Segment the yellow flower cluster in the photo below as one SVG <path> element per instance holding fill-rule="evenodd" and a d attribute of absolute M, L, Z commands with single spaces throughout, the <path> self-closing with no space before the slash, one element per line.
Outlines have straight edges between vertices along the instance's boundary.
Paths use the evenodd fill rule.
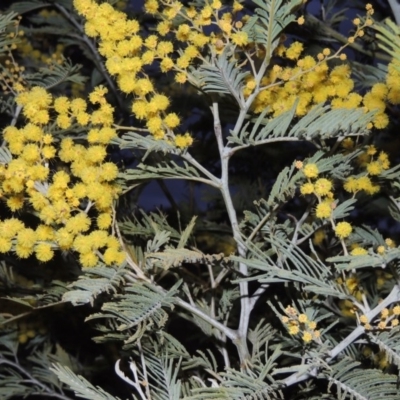
<path fill-rule="evenodd" d="M 31 319 L 22 321 L 18 325 L 18 340 L 20 344 L 24 344 L 35 337 L 39 335 L 46 334 L 47 330 L 43 320 L 35 318 L 35 320 Z"/>
<path fill-rule="evenodd" d="M 22 112 L 28 122 L 22 127 L 9 126 L 4 129 L 3 136 L 13 157 L 9 164 L 0 166 L 0 194 L 12 212 L 17 212 L 25 207 L 32 207 L 40 222 L 35 229 L 24 225 L 19 219 L 11 218 L 0 221 L 0 253 L 5 253 L 13 249 L 19 258 L 26 258 L 34 253 L 38 260 L 45 262 L 53 258 L 55 249 L 77 251 L 80 261 L 83 267 L 95 266 L 100 258 L 105 264 L 121 263 L 125 257 L 116 238 L 108 234 L 112 221 L 112 205 L 119 192 L 119 187 L 114 182 L 118 173 L 117 165 L 106 161 L 106 146 L 117 134 L 111 126 L 113 119 L 113 109 L 103 97 L 107 91 L 104 87 L 98 87 L 90 94 L 89 99 L 92 104 L 100 107 L 90 113 L 86 111 L 87 103 L 81 99 L 69 100 L 63 97 L 55 99 L 44 88 L 34 87 L 30 90 L 19 94 L 15 101 L 23 108 Z M 64 138 L 58 143 L 51 132 L 54 114 L 55 123 L 65 129 L 73 123 L 83 131 L 88 130 L 87 145 L 83 139 Z M 49 165 L 59 162 L 59 171 L 50 170 Z M 93 229 L 91 217 L 96 216 L 97 229 Z M 61 118 L 68 119 L 68 123 Z"/>
<path fill-rule="evenodd" d="M 318 178 L 319 174 L 318 166 L 314 163 L 308 163 L 308 164 L 299 166 L 307 180 L 307 182 L 303 183 L 300 189 L 301 194 L 306 195 L 312 194 L 316 195 L 318 202 L 315 210 L 317 218 L 330 218 L 330 217 L 335 206 L 332 189 L 333 189 L 333 184 L 329 179 L 323 178 Z"/>
<path fill-rule="evenodd" d="M 306 314 L 299 314 L 295 308 L 288 306 L 285 310 L 286 315 L 281 317 L 281 320 L 288 330 L 289 334 L 293 335 L 302 334 L 302 340 L 306 343 L 316 340 L 320 338 L 320 331 L 316 330 L 317 325 L 315 321 L 310 321 Z"/>
<path fill-rule="evenodd" d="M 138 21 L 134 19 L 128 19 L 126 14 L 113 8 L 109 3 L 98 4 L 92 0 L 74 0 L 74 5 L 79 14 L 86 18 L 85 32 L 88 36 L 97 39 L 99 52 L 105 59 L 105 66 L 109 74 L 116 77 L 118 86 L 123 93 L 134 95 L 132 111 L 136 118 L 143 121 L 147 129 L 156 139 L 171 138 L 178 148 L 183 148 L 191 145 L 192 141 L 188 134 L 184 135 L 174 135 L 172 130 L 180 125 L 180 117 L 175 113 L 168 113 L 167 110 L 170 105 L 168 97 L 163 94 L 158 93 L 153 83 L 144 71 L 145 67 L 151 66 L 156 60 L 160 62 L 161 72 L 168 72 L 175 64 L 171 56 L 175 50 L 172 42 L 160 39 L 156 34 L 150 35 L 144 39 L 140 34 L 140 26 Z M 171 6 L 165 8 L 171 20 L 182 7 L 179 2 L 171 2 Z M 185 50 L 188 64 L 198 53 L 196 46 L 190 45 Z M 169 24 L 164 21 L 157 28 L 159 35 L 164 36 L 169 32 Z M 148 11 L 159 8 L 153 2 L 148 2 L 145 7 Z M 180 63 L 184 64 L 181 56 Z"/>
<path fill-rule="evenodd" d="M 23 90 L 26 83 L 23 75 L 26 67 L 19 65 L 18 61 L 13 57 L 12 50 L 17 49 L 17 44 L 14 43 L 3 47 L 4 50 L 7 51 L 6 56 L 2 59 L 2 63 L 0 77 L 1 90 L 6 94 L 11 93 L 15 94 L 17 92 Z M 24 31 L 19 28 L 19 24 L 21 17 L 19 17 L 15 22 L 15 31 L 8 34 L 8 37 L 15 40 L 17 37 L 19 41 L 24 35 Z"/>
<path fill-rule="evenodd" d="M 353 91 L 354 86 L 349 65 L 345 64 L 339 65 L 330 70 L 327 61 L 334 59 L 346 60 L 346 56 L 343 51 L 347 44 L 341 47 L 335 54 L 331 54 L 331 50 L 326 48 L 314 58 L 310 54 L 300 58 L 303 50 L 302 43 L 295 41 L 288 47 L 281 45 L 276 48 L 276 55 L 296 64 L 292 66 L 282 67 L 276 64 L 272 66 L 261 82 L 263 90 L 257 95 L 252 107 L 254 112 L 259 113 L 270 108 L 273 118 L 291 109 L 297 101 L 296 116 L 302 116 L 308 113 L 315 105 L 328 102 L 333 109 L 343 108 L 352 109 L 359 108 L 367 112 L 374 110 L 376 114 L 370 127 L 374 126 L 379 129 L 385 128 L 388 123 L 388 118 L 384 111 L 386 107 L 385 100 L 388 90 L 385 84 L 377 84 L 364 97 Z M 359 19 L 355 20 L 356 30 L 353 36 L 349 37 L 349 43 L 353 43 L 356 38 L 364 36 L 364 29 L 372 24 L 370 16 L 374 13 L 372 8 L 367 8 L 367 18 L 362 25 Z M 255 89 L 254 77 L 249 77 L 244 93 L 247 98 Z M 396 69 L 392 68 L 391 73 L 394 78 Z M 396 97 L 393 91 L 392 98 Z"/>
<path fill-rule="evenodd" d="M 380 191 L 380 186 L 372 181 L 370 177 L 378 176 L 384 171 L 390 168 L 390 162 L 387 153 L 381 151 L 379 154 L 375 146 L 371 145 L 366 150 L 358 159 L 360 166 L 365 168 L 366 174 L 359 177 L 350 176 L 344 183 L 344 188 L 347 192 L 355 194 L 360 191 L 363 191 L 368 194 L 372 195 Z"/>
<path fill-rule="evenodd" d="M 400 314 L 400 305 L 396 305 L 391 309 L 385 308 L 381 311 L 380 315 L 379 320 L 375 321 L 373 325 L 371 325 L 371 321 L 369 321 L 367 315 L 361 315 L 359 318 L 360 323 L 363 325 L 366 330 L 371 330 L 375 329 L 382 330 L 393 328 L 398 326 L 400 322 L 399 318 Z"/>

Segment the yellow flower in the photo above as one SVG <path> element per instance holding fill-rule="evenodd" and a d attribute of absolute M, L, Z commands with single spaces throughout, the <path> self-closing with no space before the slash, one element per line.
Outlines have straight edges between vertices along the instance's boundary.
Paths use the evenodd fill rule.
<path fill-rule="evenodd" d="M 40 156 L 40 151 L 38 146 L 34 144 L 27 144 L 24 148 L 24 149 L 21 156 L 23 159 L 29 162 L 35 162 L 39 160 Z"/>
<path fill-rule="evenodd" d="M 316 206 L 316 214 L 317 218 L 321 218 L 321 219 L 330 217 L 332 213 L 332 205 L 331 201 L 323 201 Z"/>
<path fill-rule="evenodd" d="M 387 318 L 389 314 L 389 309 L 385 308 L 381 311 L 381 318 Z"/>
<path fill-rule="evenodd" d="M 28 258 L 33 252 L 33 246 L 27 247 L 24 246 L 20 244 L 17 244 L 15 247 L 15 252 L 19 258 Z"/>
<path fill-rule="evenodd" d="M 0 236 L 0 253 L 6 253 L 10 251 L 12 247 L 12 243 L 10 239 L 3 237 Z"/>
<path fill-rule="evenodd" d="M 103 104 L 105 101 L 104 95 L 109 91 L 108 90 L 107 88 L 101 85 L 99 86 L 98 86 L 90 93 L 89 97 L 89 101 L 93 104 Z"/>
<path fill-rule="evenodd" d="M 157 52 L 161 58 L 168 54 L 174 51 L 174 48 L 172 43 L 168 41 L 162 41 L 158 43 L 157 48 Z"/>
<path fill-rule="evenodd" d="M 155 116 L 148 119 L 147 123 L 146 121 L 146 126 L 148 129 L 150 133 L 154 133 L 162 128 L 162 120 L 159 116 Z"/>
<path fill-rule="evenodd" d="M 18 244 L 25 247 L 31 247 L 35 244 L 36 240 L 36 236 L 34 230 L 30 228 L 23 228 L 17 235 L 17 244 Z"/>
<path fill-rule="evenodd" d="M 110 162 L 106 162 L 101 165 L 100 172 L 101 179 L 108 182 L 113 180 L 117 177 L 118 173 L 118 168 L 114 163 Z"/>
<path fill-rule="evenodd" d="M 61 249 L 66 249 L 64 250 L 71 248 L 72 245 L 74 240 L 74 236 L 65 228 L 62 228 L 58 229 L 55 235 L 55 239 Z"/>
<path fill-rule="evenodd" d="M 243 31 L 239 32 L 238 32 L 231 35 L 231 39 L 234 44 L 238 46 L 245 46 L 249 41 L 247 33 Z"/>
<path fill-rule="evenodd" d="M 304 175 L 308 178 L 316 178 L 318 175 L 319 171 L 317 165 L 313 163 L 311 163 L 304 166 L 303 171 Z"/>
<path fill-rule="evenodd" d="M 355 248 L 349 253 L 353 256 L 359 256 L 368 254 L 368 251 L 365 249 L 361 247 L 357 247 Z"/>
<path fill-rule="evenodd" d="M 42 151 L 42 156 L 47 159 L 50 159 L 55 157 L 57 151 L 55 147 L 53 146 L 43 146 Z"/>
<path fill-rule="evenodd" d="M 172 69 L 174 65 L 174 63 L 172 59 L 168 57 L 164 57 L 161 62 L 160 64 L 160 68 L 162 72 L 166 72 Z"/>
<path fill-rule="evenodd" d="M 352 226 L 347 222 L 343 221 L 345 222 L 340 222 L 336 225 L 335 232 L 336 236 L 341 239 L 347 238 L 351 234 L 352 230 Z"/>
<path fill-rule="evenodd" d="M 170 103 L 168 97 L 164 95 L 160 94 L 155 94 L 151 100 L 150 103 L 150 107 L 153 106 L 155 107 L 155 111 L 159 110 L 163 111 L 166 110 Z"/>
<path fill-rule="evenodd" d="M 176 147 L 180 148 L 184 148 L 190 146 L 193 142 L 193 140 L 191 136 L 187 133 L 184 135 L 177 135 L 175 138 L 175 143 Z"/>
<path fill-rule="evenodd" d="M 68 112 L 70 108 L 70 103 L 69 99 L 65 96 L 63 96 L 56 99 L 55 98 L 54 105 L 54 110 L 60 114 L 64 114 Z"/>
<path fill-rule="evenodd" d="M 312 183 L 308 182 L 305 182 L 300 188 L 300 190 L 301 194 L 305 195 L 314 193 L 314 185 Z"/>
<path fill-rule="evenodd" d="M 320 196 L 324 196 L 328 194 L 332 188 L 332 184 L 330 180 L 323 178 L 319 178 L 314 184 L 315 193 Z"/>
<path fill-rule="evenodd" d="M 87 160 L 91 163 L 98 163 L 103 161 L 107 154 L 105 146 L 99 145 L 92 145 L 87 149 L 86 156 Z"/>
<path fill-rule="evenodd" d="M 368 322 L 368 317 L 365 315 L 361 315 L 360 318 L 360 322 L 363 324 L 367 324 Z"/>
<path fill-rule="evenodd" d="M 99 228 L 100 229 L 108 229 L 110 226 L 112 222 L 112 218 L 110 214 L 105 213 L 101 213 L 97 218 L 97 225 Z"/>
<path fill-rule="evenodd" d="M 303 44 L 300 42 L 296 41 L 291 44 L 291 45 L 286 51 L 285 53 L 286 57 L 292 60 L 297 60 L 303 50 Z"/>
<path fill-rule="evenodd" d="M 154 14 L 158 11 L 159 5 L 157 0 L 146 0 L 145 4 L 144 5 L 145 11 L 150 14 Z"/>
<path fill-rule="evenodd" d="M 135 101 L 132 105 L 132 111 L 138 119 L 145 119 L 148 113 L 148 106 L 146 102 L 141 100 L 137 100 L 139 101 Z"/>
<path fill-rule="evenodd" d="M 316 329 L 317 324 L 316 323 L 315 321 L 310 321 L 308 324 L 309 329 L 313 330 Z"/>
<path fill-rule="evenodd" d="M 398 305 L 396 305 L 393 309 L 393 314 L 396 315 L 400 315 L 400 306 Z"/>
<path fill-rule="evenodd" d="M 242 10 L 243 9 L 243 5 L 241 4 L 236 0 L 235 0 L 233 4 L 233 5 L 232 9 L 234 13 Z"/>
<path fill-rule="evenodd" d="M 374 126 L 378 129 L 382 129 L 388 126 L 389 122 L 389 120 L 388 115 L 382 112 L 378 113 L 377 113 L 374 118 L 373 121 Z"/>
<path fill-rule="evenodd" d="M 79 259 L 80 262 L 82 266 L 87 268 L 90 267 L 94 267 L 97 265 L 98 261 L 98 257 L 92 252 L 89 252 L 85 253 L 81 253 Z"/>
<path fill-rule="evenodd" d="M 121 252 L 114 248 L 108 248 L 104 253 L 104 260 L 107 265 L 110 265 L 114 263 L 119 264 L 123 262 L 126 256 L 125 253 Z"/>
<path fill-rule="evenodd" d="M 293 325 L 289 327 L 289 334 L 294 335 L 298 334 L 300 329 L 299 328 L 297 325 Z"/>
<path fill-rule="evenodd" d="M 189 25 L 187 24 L 180 24 L 176 32 L 176 36 L 177 40 L 182 41 L 184 41 L 183 42 L 188 40 L 191 29 Z"/>
<path fill-rule="evenodd" d="M 172 129 L 176 127 L 180 124 L 180 120 L 176 113 L 170 113 L 165 117 L 164 121 L 167 126 Z"/>
<path fill-rule="evenodd" d="M 309 332 L 307 331 L 303 333 L 302 339 L 305 343 L 309 343 L 313 338 L 312 334 Z"/>
<path fill-rule="evenodd" d="M 307 315 L 303 314 L 299 314 L 298 319 L 298 321 L 302 323 L 306 323 L 308 320 L 308 319 Z"/>
<path fill-rule="evenodd" d="M 82 212 L 68 219 L 67 223 L 65 225 L 66 230 L 73 234 L 77 234 L 78 233 L 87 231 L 90 227 L 91 224 L 90 219 L 85 213 Z"/>
<path fill-rule="evenodd" d="M 385 253 L 385 247 L 381 245 L 382 246 L 378 246 L 377 251 L 377 253 L 382 255 L 383 254 Z"/>
<path fill-rule="evenodd" d="M 68 129 L 71 125 L 72 122 L 70 117 L 66 114 L 60 114 L 56 119 L 57 126 L 61 128 L 62 129 Z"/>
<path fill-rule="evenodd" d="M 106 231 L 102 230 L 95 230 L 88 235 L 87 239 L 92 249 L 99 249 L 106 246 L 108 237 L 108 233 Z"/>
<path fill-rule="evenodd" d="M 36 236 L 37 240 L 42 241 L 49 240 L 53 240 L 54 236 L 54 232 L 52 228 L 49 226 L 43 225 L 39 225 L 36 229 Z"/>
<path fill-rule="evenodd" d="M 42 129 L 38 126 L 31 123 L 28 123 L 22 130 L 23 135 L 25 140 L 35 141 L 36 142 L 40 142 L 42 139 L 44 134 Z"/>
<path fill-rule="evenodd" d="M 12 196 L 7 199 L 7 205 L 10 209 L 11 211 L 15 211 L 19 210 L 23 207 L 24 203 L 24 198 L 21 196 Z"/>
<path fill-rule="evenodd" d="M 36 257 L 39 261 L 46 262 L 52 259 L 54 255 L 54 251 L 52 249 L 50 244 L 44 243 L 39 243 L 35 248 L 35 253 Z"/>

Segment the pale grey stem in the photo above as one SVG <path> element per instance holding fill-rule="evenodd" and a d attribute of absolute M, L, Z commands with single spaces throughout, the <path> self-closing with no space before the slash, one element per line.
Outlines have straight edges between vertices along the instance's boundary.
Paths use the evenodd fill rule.
<path fill-rule="evenodd" d="M 180 306 L 180 307 L 201 318 L 217 329 L 224 333 L 227 337 L 233 341 L 237 339 L 238 335 L 237 335 L 236 331 L 229 328 L 205 313 L 200 309 L 196 306 L 191 305 L 183 300 L 178 298 L 176 300 L 176 304 Z"/>
<path fill-rule="evenodd" d="M 149 400 L 144 393 L 141 387 L 139 382 L 139 378 L 137 372 L 136 364 L 132 361 L 130 361 L 130 368 L 132 372 L 135 379 L 135 382 L 133 381 L 124 374 L 121 370 L 119 365 L 121 360 L 117 360 L 115 364 L 115 371 L 118 376 L 136 389 L 142 400 Z"/>
<path fill-rule="evenodd" d="M 246 253 L 246 249 L 242 242 L 236 212 L 233 203 L 229 188 L 229 152 L 223 143 L 222 131 L 218 107 L 218 103 L 214 102 L 212 106 L 212 110 L 214 122 L 214 131 L 216 138 L 221 161 L 221 191 L 229 218 L 234 238 L 237 244 L 238 252 L 241 257 L 245 257 Z M 237 334 L 233 342 L 236 346 L 239 354 L 242 369 L 246 369 L 250 358 L 250 355 L 247 344 L 247 335 L 251 310 L 251 305 L 249 297 L 248 282 L 242 280 L 239 284 L 241 303 L 241 309 L 239 326 L 237 330 Z M 248 273 L 247 265 L 243 263 L 239 263 L 239 270 L 242 277 L 247 277 Z"/>
<path fill-rule="evenodd" d="M 393 15 L 395 19 L 397 25 L 400 25 L 400 4 L 396 1 L 398 0 L 388 0 L 388 2 L 392 10 Z"/>
<path fill-rule="evenodd" d="M 146 363 L 144 357 L 144 353 L 139 339 L 138 344 L 140 355 L 142 367 L 143 377 L 145 381 L 145 389 L 147 398 L 150 399 L 151 397 L 150 392 L 150 388 L 148 382 L 149 382 L 147 372 Z"/>
<path fill-rule="evenodd" d="M 198 162 L 190 153 L 186 152 L 180 156 L 191 164 L 206 176 L 209 178 L 209 181 L 204 181 L 204 183 L 206 183 L 217 188 L 221 187 L 220 186 L 220 180 Z"/>
<path fill-rule="evenodd" d="M 226 347 L 226 336 L 223 332 L 219 331 L 217 331 L 215 335 L 220 342 L 222 342 L 222 346 L 218 346 L 218 348 L 222 355 L 224 359 L 225 366 L 228 368 L 230 367 L 230 361 L 228 353 Z M 213 291 L 211 299 L 211 307 L 210 305 L 211 312 L 211 316 L 216 319 L 215 304 L 215 295 L 214 291 L 217 286 L 214 276 L 214 272 L 213 271 L 211 263 L 207 263 L 207 267 L 209 272 L 210 277 L 211 287 Z"/>

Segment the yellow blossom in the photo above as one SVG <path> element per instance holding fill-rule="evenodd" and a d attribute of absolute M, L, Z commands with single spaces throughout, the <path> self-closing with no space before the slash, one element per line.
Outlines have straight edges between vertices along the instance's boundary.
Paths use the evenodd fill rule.
<path fill-rule="evenodd" d="M 307 315 L 303 314 L 299 314 L 298 319 L 298 321 L 302 323 L 306 323 L 308 320 L 308 319 Z"/>
<path fill-rule="evenodd" d="M 335 233 L 338 238 L 342 239 L 346 238 L 350 235 L 352 231 L 352 227 L 348 222 L 344 221 L 338 223 L 335 228 Z"/>
<path fill-rule="evenodd" d="M 294 325 L 293 325 L 289 327 L 289 334 L 294 335 L 298 334 L 300 330 L 298 326 Z"/>
<path fill-rule="evenodd" d="M 52 249 L 50 244 L 46 243 L 39 243 L 35 248 L 35 253 L 36 257 L 39 261 L 46 262 L 50 260 L 54 257 L 54 252 Z"/>
<path fill-rule="evenodd" d="M 303 171 L 304 175 L 308 178 L 316 178 L 318 175 L 319 171 L 317 165 L 313 163 L 311 163 L 304 166 Z"/>
<path fill-rule="evenodd" d="M 329 218 L 332 214 L 332 205 L 331 201 L 323 201 L 317 205 L 315 211 L 317 218 L 322 218 L 320 219 Z"/>
<path fill-rule="evenodd" d="M 359 247 L 354 248 L 350 253 L 353 256 L 359 256 L 368 254 L 368 252 L 365 248 Z"/>
<path fill-rule="evenodd" d="M 300 187 L 300 191 L 302 195 L 310 194 L 314 193 L 314 185 L 310 182 L 306 182 Z"/>
<path fill-rule="evenodd" d="M 309 343 L 313 338 L 312 334 L 309 332 L 307 331 L 303 333 L 302 339 L 305 343 Z"/>
<path fill-rule="evenodd" d="M 328 194 L 332 188 L 332 182 L 325 178 L 319 178 L 314 184 L 315 193 L 320 196 L 324 196 Z"/>
<path fill-rule="evenodd" d="M 179 148 L 184 148 L 190 146 L 193 142 L 193 140 L 191 136 L 187 133 L 184 135 L 177 135 L 175 138 L 175 145 Z"/>

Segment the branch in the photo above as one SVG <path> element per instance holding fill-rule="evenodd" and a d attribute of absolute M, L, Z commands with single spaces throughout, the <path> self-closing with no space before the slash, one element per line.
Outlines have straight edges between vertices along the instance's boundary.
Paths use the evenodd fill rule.
<path fill-rule="evenodd" d="M 398 0 L 388 0 L 389 5 L 391 9 L 397 25 L 400 25 L 400 4 L 396 1 Z"/>
<path fill-rule="evenodd" d="M 218 103 L 213 103 L 212 110 L 214 122 L 214 131 L 218 145 L 221 162 L 221 185 L 220 189 L 228 214 L 234 238 L 237 244 L 238 251 L 240 256 L 245 257 L 246 253 L 246 249 L 241 240 L 241 235 L 235 209 L 233 203 L 229 188 L 229 149 L 223 145 L 222 131 L 219 114 Z M 239 325 L 236 336 L 233 341 L 237 348 L 239 355 L 242 369 L 246 369 L 250 358 L 250 354 L 247 345 L 247 337 L 250 315 L 252 308 L 249 296 L 248 281 L 240 281 L 239 285 L 241 301 L 241 309 Z M 239 268 L 240 274 L 244 277 L 248 277 L 248 269 L 247 265 L 243 263 L 239 263 Z M 245 115 L 246 111 L 242 110 L 239 115 Z"/>
<path fill-rule="evenodd" d="M 330 361 L 338 355 L 346 348 L 350 345 L 356 340 L 365 332 L 365 328 L 360 325 L 344 339 L 339 343 L 328 353 L 328 357 L 326 358 L 326 362 Z M 397 285 L 395 285 L 392 290 L 390 294 L 380 303 L 372 310 L 365 314 L 370 322 L 385 308 L 391 305 L 391 304 L 400 300 L 400 287 Z M 318 369 L 314 368 L 309 372 L 305 374 L 301 375 L 295 373 L 286 378 L 283 382 L 287 387 L 292 385 L 308 379 L 311 377 L 315 377 L 318 373 Z"/>

